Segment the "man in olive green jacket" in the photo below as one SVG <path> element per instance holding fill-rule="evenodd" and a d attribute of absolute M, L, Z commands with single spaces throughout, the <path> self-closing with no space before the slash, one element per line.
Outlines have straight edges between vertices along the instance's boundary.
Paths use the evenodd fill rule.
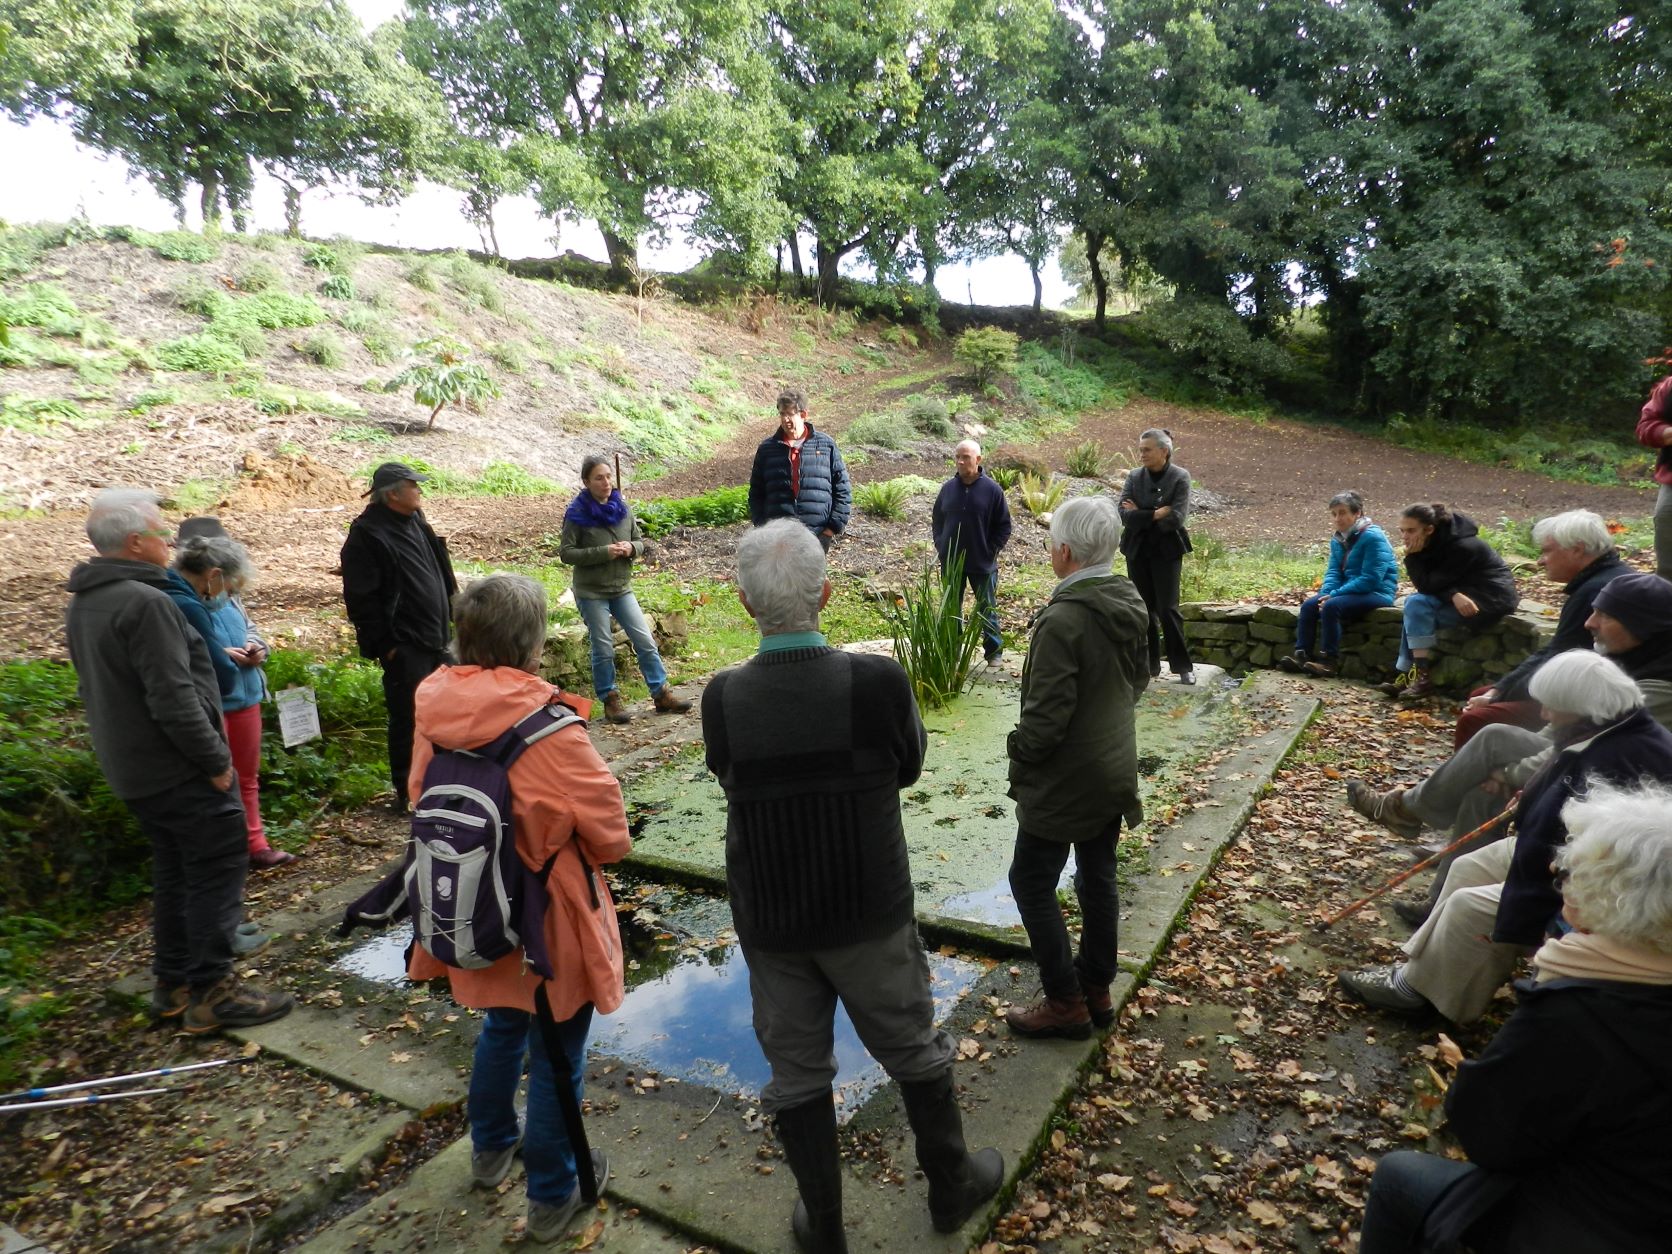
<path fill-rule="evenodd" d="M 1036 617 L 1022 677 L 1020 719 L 1008 742 L 1010 796 L 1016 800 L 1018 835 L 1008 879 L 1040 972 L 1043 1000 L 1026 1009 L 1012 1008 L 1005 1017 L 1016 1035 L 1082 1038 L 1114 1021 L 1109 989 L 1116 971 L 1117 924 L 1116 843 L 1123 819 L 1130 828 L 1143 820 L 1137 780 L 1134 706 L 1149 682 L 1148 611 L 1131 581 L 1113 574 L 1110 565 L 1122 529 L 1112 501 L 1105 498 L 1079 498 L 1062 506 L 1051 521 L 1051 564 L 1060 581 L 1047 605 Z M 1083 921 L 1079 955 L 1075 959 L 1055 892 L 1071 845 L 1077 858 L 1075 883 Z"/>

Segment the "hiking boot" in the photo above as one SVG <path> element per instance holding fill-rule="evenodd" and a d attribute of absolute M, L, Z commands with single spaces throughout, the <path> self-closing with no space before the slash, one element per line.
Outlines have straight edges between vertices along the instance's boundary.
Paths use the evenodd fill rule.
<path fill-rule="evenodd" d="M 1425 924 L 1430 915 L 1430 907 L 1428 902 L 1395 901 L 1391 908 L 1397 917 L 1413 929 L 1419 928 Z"/>
<path fill-rule="evenodd" d="M 166 986 L 159 983 L 151 992 L 150 1007 L 153 1015 L 160 1020 L 176 1019 L 184 1014 L 190 1003 L 190 989 L 188 985 Z"/>
<path fill-rule="evenodd" d="M 554 1204 L 531 1201 L 529 1205 L 525 1235 L 529 1241 L 542 1244 L 554 1242 L 565 1234 L 584 1204 L 579 1184 L 565 1202 Z M 592 1149 L 591 1154 L 598 1193 L 601 1197 L 609 1177 L 609 1161 L 603 1149 Z"/>
<path fill-rule="evenodd" d="M 1327 656 L 1322 656 L 1318 659 L 1306 661 L 1302 667 L 1303 672 L 1312 676 L 1332 678 L 1338 674 L 1338 664 L 1337 659 Z"/>
<path fill-rule="evenodd" d="M 1084 994 L 1077 993 L 1070 997 L 1058 998 L 1047 996 L 1023 1011 L 1012 1007 L 1005 1012 L 1005 1019 L 1014 1035 L 1033 1038 L 1058 1037 L 1068 1039 L 1085 1040 L 1092 1034 L 1092 1023 Z"/>
<path fill-rule="evenodd" d="M 1377 1008 L 1408 1014 L 1419 1013 L 1429 1008 L 1429 1002 L 1418 993 L 1404 991 L 1397 986 L 1396 976 L 1402 967 L 1395 965 L 1369 967 L 1357 972 L 1339 972 L 1338 983 L 1357 999 Z"/>
<path fill-rule="evenodd" d="M 252 852 L 249 859 L 251 867 L 258 870 L 278 867 L 297 861 L 296 855 L 283 850 L 268 847 L 261 850 Z"/>
<path fill-rule="evenodd" d="M 959 1107 L 954 1092 L 951 1068 L 933 1079 L 899 1084 L 909 1123 L 913 1131 L 918 1163 L 928 1183 L 931 1220 L 936 1231 L 945 1234 L 958 1231 L 980 1206 L 996 1193 L 1004 1179 L 1004 1161 L 997 1149 L 985 1148 L 970 1153 L 966 1146 Z"/>
<path fill-rule="evenodd" d="M 1374 690 L 1391 698 L 1397 698 L 1411 682 L 1413 673 L 1409 671 L 1398 672 L 1390 679 L 1373 686 Z"/>
<path fill-rule="evenodd" d="M 654 696 L 653 703 L 655 712 L 659 714 L 682 714 L 688 712 L 691 708 L 692 703 L 688 700 L 678 698 L 669 686 L 665 686 Z"/>
<path fill-rule="evenodd" d="M 1289 673 L 1301 673 L 1308 665 L 1310 660 L 1307 654 L 1298 650 L 1293 653 L 1278 657 L 1275 664 L 1280 669 Z"/>
<path fill-rule="evenodd" d="M 239 958 L 246 958 L 255 955 L 268 947 L 272 940 L 272 934 L 259 930 L 244 931 L 240 929 L 235 931 L 231 939 L 233 954 Z"/>
<path fill-rule="evenodd" d="M 1347 798 L 1351 808 L 1406 840 L 1415 841 L 1420 835 L 1422 828 L 1421 820 L 1407 810 L 1403 803 L 1404 789 L 1392 789 L 1385 792 L 1377 792 L 1362 781 L 1352 780 L 1347 785 Z"/>
<path fill-rule="evenodd" d="M 189 1034 L 202 1034 L 226 1029 L 255 1026 L 282 1018 L 294 1008 L 294 999 L 287 993 L 267 990 L 239 981 L 235 975 L 229 974 L 208 990 L 193 996 L 183 1016 L 183 1030 Z"/>
<path fill-rule="evenodd" d="M 1002 648 L 996 648 L 985 651 L 984 655 L 984 660 L 987 666 L 994 666 L 1003 658 L 1003 652 Z"/>
<path fill-rule="evenodd" d="M 497 1187 L 510 1173 L 514 1160 L 522 1146 L 522 1136 L 520 1132 L 515 1141 L 502 1149 L 487 1151 L 473 1151 L 470 1164 L 471 1172 L 471 1187 L 489 1189 Z"/>
<path fill-rule="evenodd" d="M 1182 685 L 1191 686 L 1195 685 L 1197 681 L 1193 670 L 1185 670 L 1178 673 L 1174 676 L 1174 681 Z"/>
<path fill-rule="evenodd" d="M 1082 976 L 1080 982 L 1081 991 L 1085 999 L 1088 1014 L 1093 1025 L 1099 1029 L 1106 1029 L 1114 1023 L 1115 1013 L 1112 1003 L 1111 988 L 1109 984 L 1095 985 L 1087 983 Z"/>
<path fill-rule="evenodd" d="M 626 707 L 618 690 L 612 690 L 604 697 L 605 717 L 609 723 L 620 725 L 630 723 L 632 716 Z"/>
<path fill-rule="evenodd" d="M 1402 701 L 1416 701 L 1435 695 L 1437 688 L 1432 678 L 1430 667 L 1419 663 L 1416 669 L 1415 677 L 1396 698 Z"/>

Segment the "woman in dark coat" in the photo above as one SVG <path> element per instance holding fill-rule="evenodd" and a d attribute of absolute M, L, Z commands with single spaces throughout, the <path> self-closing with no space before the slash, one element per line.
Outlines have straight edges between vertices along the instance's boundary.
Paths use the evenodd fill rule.
<path fill-rule="evenodd" d="M 1435 688 L 1431 673 L 1438 632 L 1461 623 L 1478 632 L 1515 610 L 1519 600 L 1511 571 L 1493 549 L 1479 538 L 1477 525 L 1466 515 L 1448 510 L 1445 505 L 1420 503 L 1408 506 L 1401 515 L 1400 530 L 1406 553 L 1406 571 L 1416 590 L 1406 599 L 1397 678 L 1379 687 L 1388 695 L 1413 700 L 1433 695 Z M 1402 682 L 1414 664 L 1415 678 Z"/>
<path fill-rule="evenodd" d="M 1196 683 L 1179 607 L 1183 555 L 1192 550 L 1186 525 L 1190 496 L 1190 473 L 1172 462 L 1173 438 L 1167 429 L 1149 429 L 1141 435 L 1138 448 L 1141 464 L 1129 473 L 1119 501 L 1123 531 L 1120 548 L 1126 559 L 1127 573 L 1145 603 L 1149 616 L 1149 665 L 1152 678 L 1160 675 L 1163 639 L 1168 665 L 1178 683 Z"/>
<path fill-rule="evenodd" d="M 1658 782 L 1627 791 L 1599 783 L 1566 804 L 1561 817 L 1571 839 L 1555 856 L 1562 883 L 1563 931 L 1534 954 L 1534 979 L 1517 984 L 1520 1004 L 1480 1058 L 1463 1063 L 1445 1098 L 1449 1126 L 1469 1157 L 1466 1163 L 1417 1152 L 1390 1153 L 1376 1169 L 1366 1207 L 1359 1254 L 1422 1254 L 1466 1248 L 1480 1254 L 1631 1254 L 1665 1248 L 1672 1223 L 1672 1140 L 1665 1133 L 1672 1119 L 1672 987 L 1672 789 Z"/>

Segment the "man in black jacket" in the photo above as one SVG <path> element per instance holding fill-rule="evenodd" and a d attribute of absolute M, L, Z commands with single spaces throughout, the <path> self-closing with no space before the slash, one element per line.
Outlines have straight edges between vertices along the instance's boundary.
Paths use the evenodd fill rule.
<path fill-rule="evenodd" d="M 997 559 L 1012 534 L 1012 523 L 1004 490 L 981 470 L 982 450 L 979 443 L 971 438 L 957 445 L 954 451 L 956 474 L 942 486 L 932 510 L 932 535 L 943 572 L 955 552 L 963 555 L 963 582 L 972 591 L 981 623 L 985 658 L 990 666 L 1003 654 L 996 602 Z"/>
<path fill-rule="evenodd" d="M 851 508 L 851 487 L 844 462 L 833 439 L 809 425 L 806 396 L 799 390 L 785 390 L 778 399 L 779 428 L 756 448 L 747 498 L 752 525 L 758 527 L 777 517 L 796 518 L 812 532 L 826 551 L 847 526 Z"/>
<path fill-rule="evenodd" d="M 244 812 L 223 728 L 221 697 L 206 644 L 165 591 L 173 532 L 162 519 L 156 494 L 134 489 L 109 489 L 96 496 L 85 527 L 98 556 L 74 567 L 65 630 L 95 753 L 112 791 L 130 807 L 153 851 L 154 1013 L 194 1034 L 259 1024 L 282 1017 L 294 1006 L 290 996 L 241 983 L 233 972 L 236 932 L 249 862 Z"/>
<path fill-rule="evenodd" d="M 800 1247 L 812 1254 L 845 1254 L 841 1165 L 836 1137 L 832 1024 L 839 998 L 866 1047 L 898 1084 L 929 1190 L 930 1216 L 938 1232 L 954 1233 L 1003 1182 L 1003 1161 L 993 1148 L 968 1153 L 953 1083 L 954 1043 L 935 1023 L 927 963 L 914 921 L 913 887 L 898 796 L 921 772 L 927 737 L 906 674 L 893 659 L 834 650 L 819 630 L 819 614 L 831 593 L 823 554 L 805 529 L 790 520 L 775 520 L 746 534 L 738 546 L 737 586 L 762 636 L 755 658 L 715 675 L 702 696 L 702 720 L 707 763 L 727 795 L 726 864 L 734 924 L 749 971 L 755 1032 L 772 1071 L 761 1102 L 772 1115 L 801 1197 L 791 1222 Z"/>
<path fill-rule="evenodd" d="M 1550 580 L 1562 584 L 1565 597 L 1553 638 L 1490 686 L 1476 691 L 1460 712 L 1454 735 L 1454 749 L 1461 749 L 1478 730 L 1491 723 L 1506 723 L 1533 730 L 1543 725 L 1539 704 L 1531 700 L 1526 689 L 1534 672 L 1547 660 L 1570 649 L 1591 647 L 1591 636 L 1585 626 L 1598 592 L 1613 579 L 1631 571 L 1619 556 L 1603 518 L 1588 510 L 1575 510 L 1540 520 L 1533 529 L 1533 539 L 1541 547 L 1538 563 Z"/>
<path fill-rule="evenodd" d="M 376 468 L 368 494 L 372 500 L 351 525 L 340 555 L 344 598 L 362 656 L 380 661 L 388 721 L 388 756 L 397 812 L 408 809 L 408 783 L 414 732 L 414 694 L 421 681 L 447 660 L 452 597 L 458 591 L 446 544 L 425 521 L 421 508 L 423 475 L 402 463 L 388 462 Z"/>

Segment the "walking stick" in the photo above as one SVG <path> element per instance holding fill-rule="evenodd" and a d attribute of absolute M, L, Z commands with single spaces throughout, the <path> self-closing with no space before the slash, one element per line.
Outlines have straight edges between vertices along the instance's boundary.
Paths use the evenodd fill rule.
<path fill-rule="evenodd" d="M 1419 873 L 1431 867 L 1469 842 L 1484 834 L 1513 816 L 1521 793 L 1517 792 L 1502 811 L 1444 848 L 1397 875 L 1366 896 L 1330 916 L 1314 923 L 1314 931 L 1324 932 Z"/>
<path fill-rule="evenodd" d="M 230 1058 L 211 1061 L 186 1064 L 59 1085 L 0 1093 L 0 1101 L 20 1098 L 33 1099 L 82 1090 L 119 1085 L 143 1080 L 170 1076 L 228 1065 L 236 1060 Z"/>

